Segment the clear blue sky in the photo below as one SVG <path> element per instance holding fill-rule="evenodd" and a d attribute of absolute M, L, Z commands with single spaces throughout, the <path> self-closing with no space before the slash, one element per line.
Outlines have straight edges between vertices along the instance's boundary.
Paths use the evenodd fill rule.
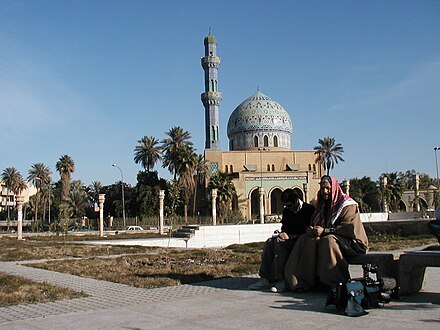
<path fill-rule="evenodd" d="M 133 151 L 139 139 L 146 135 L 162 140 L 170 127 L 179 126 L 191 133 L 197 152 L 204 153 L 204 111 L 200 98 L 204 84 L 200 59 L 204 54 L 203 40 L 210 27 L 218 42 L 218 54 L 222 59 L 219 75 L 219 90 L 224 94 L 220 108 L 221 144 L 225 151 L 228 145 L 226 130 L 228 118 L 236 106 L 258 89 L 285 107 L 291 116 L 294 128 L 292 150 L 311 150 L 320 138 L 331 136 L 343 145 L 345 162 L 337 165 L 333 173 L 338 179 L 369 176 L 375 181 L 382 172 L 405 171 L 411 169 L 436 177 L 434 146 L 440 146 L 440 1 L 198 1 L 145 1 L 74 0 L 40 1 L 0 0 L 0 171 L 13 165 L 26 177 L 32 164 L 41 162 L 52 168 L 54 181 L 60 179 L 54 168 L 60 156 L 67 154 L 73 158 L 76 168 L 73 177 L 88 185 L 95 180 L 107 185 L 120 180 L 120 172 L 110 164 L 115 163 L 122 168 L 125 182 L 135 184 L 140 166 L 133 162 Z M 168 170 L 156 167 L 162 177 L 169 178 Z"/>

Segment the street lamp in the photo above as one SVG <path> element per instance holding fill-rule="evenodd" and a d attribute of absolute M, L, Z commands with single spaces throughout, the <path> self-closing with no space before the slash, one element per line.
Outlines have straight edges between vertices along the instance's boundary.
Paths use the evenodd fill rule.
<path fill-rule="evenodd" d="M 124 182 L 123 173 L 121 168 L 115 164 L 112 164 L 112 166 L 118 168 L 121 174 L 121 178 L 122 194 L 122 209 L 123 219 L 123 223 L 124 229 L 126 226 L 125 210 L 125 206 L 124 189 Z"/>
<path fill-rule="evenodd" d="M 437 183 L 437 189 L 440 189 L 439 173 L 438 170 L 437 153 L 437 150 L 440 150 L 440 147 L 434 147 L 435 159 L 436 167 Z"/>
<path fill-rule="evenodd" d="M 264 215 L 265 211 L 264 206 L 264 192 L 262 184 L 262 174 L 263 170 L 262 165 L 262 151 L 265 151 L 269 149 L 265 148 L 258 148 L 258 149 L 260 156 L 260 186 L 259 190 L 260 202 L 260 223 L 264 224 Z"/>

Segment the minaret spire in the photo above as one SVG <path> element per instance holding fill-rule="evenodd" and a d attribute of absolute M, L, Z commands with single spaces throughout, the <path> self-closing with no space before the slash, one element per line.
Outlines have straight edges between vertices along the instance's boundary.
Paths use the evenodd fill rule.
<path fill-rule="evenodd" d="M 221 61 L 217 55 L 216 48 L 217 44 L 216 37 L 211 34 L 211 28 L 209 28 L 209 34 L 204 38 L 205 52 L 205 56 L 201 58 L 201 63 L 205 73 L 204 75 L 205 79 L 205 92 L 201 94 L 201 99 L 205 109 L 205 149 L 220 149 L 219 136 L 219 105 L 222 99 L 222 94 L 218 90 L 218 71 Z"/>

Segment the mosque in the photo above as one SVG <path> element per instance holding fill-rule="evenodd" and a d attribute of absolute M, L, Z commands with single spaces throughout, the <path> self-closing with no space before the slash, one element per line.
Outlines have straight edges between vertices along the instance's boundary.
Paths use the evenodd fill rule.
<path fill-rule="evenodd" d="M 210 176 L 220 171 L 231 174 L 236 191 L 232 203 L 232 209 L 239 210 L 246 220 L 259 218 L 261 223 L 273 216 L 282 214 L 281 192 L 290 187 L 297 191 L 304 201 L 314 202 L 319 187 L 319 181 L 324 168 L 316 162 L 315 150 L 292 150 L 291 145 L 293 129 L 292 120 L 288 112 L 277 102 L 259 91 L 250 96 L 237 106 L 230 116 L 227 127 L 227 133 L 229 141 L 229 151 L 222 151 L 220 147 L 219 134 L 219 108 L 222 98 L 222 94 L 218 89 L 218 72 L 221 61 L 217 54 L 217 38 L 210 33 L 204 38 L 205 56 L 200 59 L 204 71 L 205 91 L 200 95 L 205 111 L 205 149 L 204 156 L 210 171 Z"/>

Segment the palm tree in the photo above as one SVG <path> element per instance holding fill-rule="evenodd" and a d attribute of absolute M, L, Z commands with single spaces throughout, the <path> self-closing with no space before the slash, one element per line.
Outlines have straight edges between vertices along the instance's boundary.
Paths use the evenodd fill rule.
<path fill-rule="evenodd" d="M 403 192 L 403 188 L 402 181 L 397 172 L 391 173 L 383 173 L 382 176 L 387 176 L 387 185 L 384 192 L 387 200 L 390 206 L 392 211 L 397 212 L 399 209 L 399 205 Z"/>
<path fill-rule="evenodd" d="M 71 157 L 67 155 L 62 155 L 56 165 L 56 169 L 59 173 L 61 178 L 61 200 L 67 200 L 69 196 L 71 175 L 75 170 L 75 167 L 74 162 Z"/>
<path fill-rule="evenodd" d="M 52 173 L 49 167 L 48 167 L 42 163 L 37 163 L 32 165 L 28 172 L 29 174 L 27 178 L 28 181 L 31 181 L 37 190 L 36 194 L 35 207 L 35 217 L 34 221 L 37 222 L 38 210 L 39 201 L 38 197 L 38 190 L 42 191 L 41 190 L 49 185 L 51 181 L 51 177 L 50 176 Z M 43 214 L 45 214 L 45 210 L 43 210 Z M 51 196 L 45 196 L 50 197 Z M 43 201 L 44 203 L 44 198 Z"/>
<path fill-rule="evenodd" d="M 187 144 L 191 146 L 194 144 L 188 140 L 192 137 L 188 131 L 184 131 L 181 127 L 172 127 L 166 134 L 170 137 L 162 140 L 163 160 L 163 167 L 168 168 L 169 172 L 173 174 L 174 181 L 175 180 L 179 171 L 178 166 L 179 168 L 178 158 L 179 156 L 178 151 L 182 146 Z"/>
<path fill-rule="evenodd" d="M 335 164 L 339 161 L 344 161 L 341 155 L 344 151 L 342 145 L 339 143 L 336 144 L 335 138 L 327 137 L 318 140 L 319 145 L 314 147 L 315 153 L 317 157 L 316 161 L 324 167 L 324 170 L 327 170 L 327 175 L 331 174 L 330 173 L 330 169 L 333 169 Z"/>
<path fill-rule="evenodd" d="M 188 144 L 184 144 L 177 152 L 176 161 L 177 166 L 176 170 L 179 174 L 179 183 L 183 193 L 185 223 L 187 223 L 188 206 L 192 195 L 193 195 L 195 184 L 194 176 L 195 172 L 197 156 L 192 146 Z"/>
<path fill-rule="evenodd" d="M 196 182 L 194 191 L 193 206 L 193 213 L 195 216 L 197 197 L 198 187 L 204 185 L 209 175 L 209 169 L 203 155 L 200 154 L 196 157 L 195 162 L 195 168 Z"/>
<path fill-rule="evenodd" d="M 134 159 L 136 164 L 140 163 L 143 168 L 148 172 L 153 169 L 155 165 L 158 161 L 162 160 L 161 149 L 159 145 L 158 147 L 159 141 L 152 136 L 145 136 L 140 140 L 138 140 L 139 145 L 135 147 L 134 152 L 135 150 Z"/>
<path fill-rule="evenodd" d="M 89 199 L 92 205 L 98 202 L 98 196 L 101 192 L 103 189 L 102 183 L 99 181 L 93 181 L 92 183 L 86 190 L 88 194 Z"/>
<path fill-rule="evenodd" d="M 235 187 L 232 181 L 232 177 L 227 173 L 219 171 L 211 177 L 208 186 L 210 189 L 217 188 L 217 200 L 219 207 L 219 214 L 221 217 L 223 224 L 223 219 L 230 207 L 233 196 L 236 192 Z"/>
<path fill-rule="evenodd" d="M 27 184 L 24 180 L 21 174 L 18 170 L 13 167 L 8 167 L 3 171 L 2 176 L 2 180 L 7 189 L 7 195 L 9 195 L 9 191 L 13 191 L 14 195 L 18 195 L 24 190 L 27 188 Z M 8 204 L 7 203 L 8 217 L 8 222 L 10 219 L 10 209 Z"/>
<path fill-rule="evenodd" d="M 85 210 L 88 205 L 88 200 L 86 190 L 84 186 L 80 180 L 76 180 L 72 182 L 68 200 L 69 206 L 69 210 L 70 216 L 77 218 L 84 217 Z"/>

